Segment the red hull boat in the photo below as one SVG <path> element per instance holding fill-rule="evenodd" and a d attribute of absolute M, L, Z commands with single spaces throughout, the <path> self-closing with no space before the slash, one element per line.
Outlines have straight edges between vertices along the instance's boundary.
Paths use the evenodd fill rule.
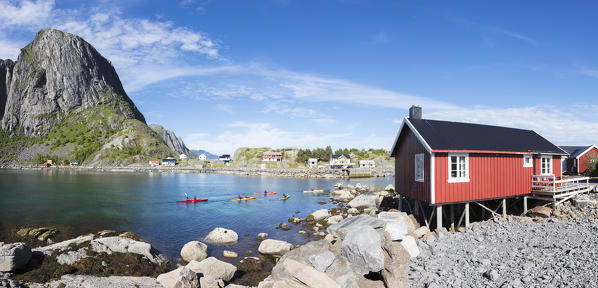
<path fill-rule="evenodd" d="M 187 200 L 177 201 L 177 203 L 188 203 L 201 202 L 208 201 L 208 199 L 191 199 Z"/>

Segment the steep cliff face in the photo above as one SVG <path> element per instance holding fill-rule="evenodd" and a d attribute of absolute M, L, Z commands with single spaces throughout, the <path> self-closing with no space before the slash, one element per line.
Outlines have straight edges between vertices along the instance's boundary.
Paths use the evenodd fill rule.
<path fill-rule="evenodd" d="M 109 61 L 102 56 L 88 43 L 78 36 L 55 30 L 40 30 L 32 42 L 22 49 L 17 61 L 0 60 L 0 166 L 39 164 L 51 158 L 66 166 L 70 160 L 77 160 L 84 165 L 105 166 L 120 166 L 143 163 L 164 157 L 190 152 L 181 139 L 176 137 L 173 132 L 161 128 L 163 132 L 157 132 L 148 127 L 143 116 L 126 94 L 115 70 Z"/>
<path fill-rule="evenodd" d="M 12 60 L 6 59 L 8 60 L 0 60 L 0 120 L 2 119 L 4 114 L 8 92 L 10 84 L 12 77 L 12 72 L 15 64 Z"/>
<path fill-rule="evenodd" d="M 6 101 L 1 123 L 2 128 L 14 135 L 24 135 L 28 137 L 38 136 L 48 133 L 54 125 L 62 121 L 65 115 L 97 106 L 104 106 L 111 107 L 115 113 L 127 119 L 136 119 L 145 124 L 145 119 L 126 94 L 115 70 L 109 61 L 102 56 L 88 43 L 78 36 L 51 29 L 38 31 L 35 40 L 23 48 L 11 72 L 6 74 L 5 78 L 11 81 L 5 86 Z M 11 64 L 5 61 L 4 68 L 0 63 L 2 70 L 8 71 Z M 0 85 L 0 97 L 2 97 L 2 89 Z"/>
<path fill-rule="evenodd" d="M 194 153 L 186 147 L 183 141 L 180 137 L 177 137 L 173 131 L 164 129 L 162 126 L 155 124 L 150 124 L 149 127 L 159 135 L 164 142 L 170 149 L 176 153 L 184 153 L 190 155 Z"/>

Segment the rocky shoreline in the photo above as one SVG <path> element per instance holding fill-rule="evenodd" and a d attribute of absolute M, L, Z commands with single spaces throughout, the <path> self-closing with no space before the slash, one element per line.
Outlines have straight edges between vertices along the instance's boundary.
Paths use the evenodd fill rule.
<path fill-rule="evenodd" d="M 75 166 L 54 166 L 49 168 L 37 166 L 2 166 L 0 169 L 27 170 L 46 170 L 50 171 L 55 170 L 80 171 L 109 172 L 153 172 L 168 173 L 172 172 L 193 173 L 212 173 L 229 174 L 243 176 L 289 177 L 290 178 L 311 178 L 334 179 L 344 179 L 349 178 L 346 173 L 338 169 L 268 169 L 246 168 L 235 168 L 221 167 L 217 168 L 189 167 L 176 166 L 172 167 L 149 167 L 145 166 L 109 167 Z M 394 171 L 379 171 L 377 170 L 372 173 L 372 177 L 394 177 Z"/>
<path fill-rule="evenodd" d="M 382 191 L 372 192 L 366 185 L 344 186 L 338 182 L 330 194 L 329 202 L 337 204 L 337 208 L 316 210 L 305 218 L 293 217 L 276 228 L 305 235 L 311 241 L 298 246 L 276 239 L 270 239 L 266 233 L 260 233 L 255 239 L 258 254 L 241 256 L 233 251 L 225 250 L 222 255 L 207 255 L 207 245 L 229 245 L 236 242 L 239 236 L 233 231 L 225 228 L 216 228 L 201 241 L 191 241 L 181 248 L 182 261 L 174 267 L 146 243 L 112 231 L 105 231 L 33 249 L 31 259 L 42 255 L 48 259 L 36 264 L 29 263 L 13 272 L 0 273 L 0 286 L 15 287 L 25 284 L 31 287 L 94 287 L 98 286 L 147 287 L 367 287 L 537 287 L 592 286 L 598 285 L 592 271 L 598 262 L 595 253 L 598 243 L 598 198 L 597 194 L 581 195 L 555 209 L 539 206 L 529 210 L 526 215 L 501 218 L 474 223 L 469 230 L 451 233 L 442 228 L 432 232 L 417 222 L 413 216 L 391 208 L 397 207 L 393 186 L 389 185 Z M 8 244 L 3 246 L 0 255 L 22 255 L 23 246 Z M 32 282 L 35 270 L 41 271 L 39 277 L 53 269 L 53 275 Z M 117 263 L 109 255 L 117 255 L 132 262 Z M 238 260 L 233 264 L 217 259 L 228 256 Z M 128 270 L 124 268 L 134 263 L 147 265 Z"/>

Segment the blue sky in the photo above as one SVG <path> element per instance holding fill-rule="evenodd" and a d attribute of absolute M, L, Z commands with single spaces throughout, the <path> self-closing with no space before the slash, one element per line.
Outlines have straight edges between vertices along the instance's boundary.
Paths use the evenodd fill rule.
<path fill-rule="evenodd" d="M 81 35 L 113 63 L 128 94 L 144 114 L 148 123 L 158 123 L 182 137 L 189 147 L 219 153 L 234 152 L 235 148 L 244 146 L 297 147 L 323 147 L 391 148 L 400 123 L 411 103 L 422 105 L 425 118 L 482 123 L 532 129 L 557 144 L 581 145 L 598 143 L 598 105 L 595 101 L 598 89 L 598 39 L 594 30 L 598 25 L 598 5 L 591 2 L 527 1 L 412 1 L 304 1 L 282 0 L 252 1 L 206 1 L 194 0 L 172 1 L 0 1 L 0 58 L 16 59 L 19 49 L 32 40 L 37 30 L 50 27 Z"/>

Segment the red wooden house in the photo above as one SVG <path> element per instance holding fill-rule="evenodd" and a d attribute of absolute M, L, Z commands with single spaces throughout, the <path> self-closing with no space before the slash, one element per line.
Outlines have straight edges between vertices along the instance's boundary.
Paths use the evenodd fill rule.
<path fill-rule="evenodd" d="M 561 176 L 560 161 L 562 156 L 568 154 L 535 132 L 530 130 L 466 123 L 421 119 L 421 108 L 415 106 L 410 109 L 410 117 L 404 119 L 391 152 L 391 156 L 395 157 L 395 187 L 399 194 L 423 202 L 429 206 L 494 199 L 502 199 L 532 193 L 532 176 L 537 175 L 551 176 L 556 179 Z"/>
<path fill-rule="evenodd" d="M 572 173 L 579 174 L 583 173 L 592 165 L 596 165 L 596 159 L 598 155 L 598 147 L 595 145 L 591 145 L 589 146 L 561 146 L 561 148 L 570 154 L 569 157 L 564 160 L 563 166 L 563 170 Z"/>

